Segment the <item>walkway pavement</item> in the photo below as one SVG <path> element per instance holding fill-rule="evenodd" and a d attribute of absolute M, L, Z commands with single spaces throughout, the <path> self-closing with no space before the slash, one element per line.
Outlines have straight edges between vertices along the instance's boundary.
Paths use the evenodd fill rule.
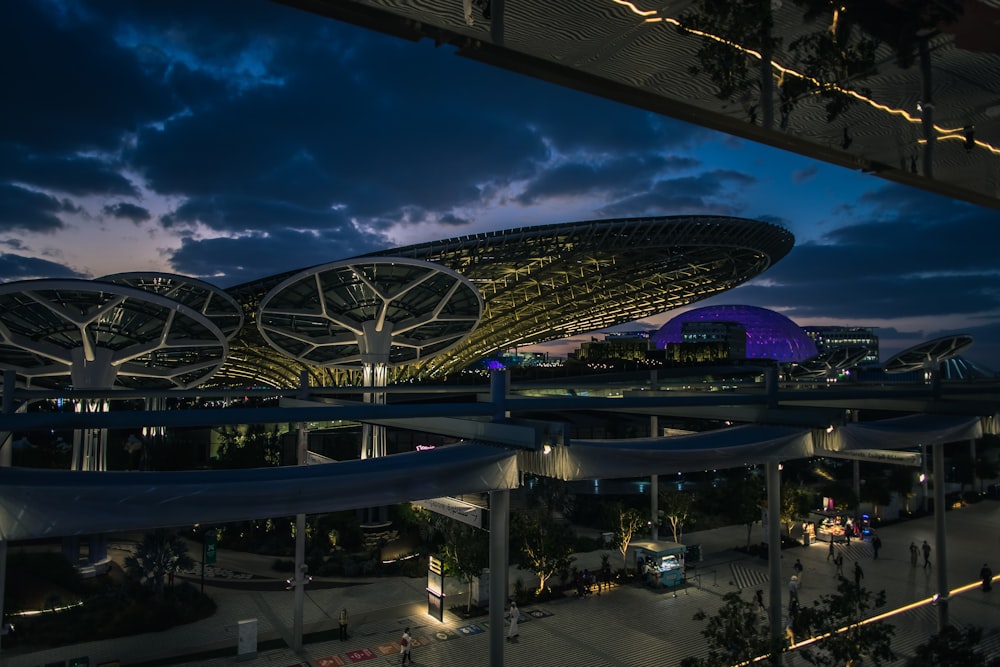
<path fill-rule="evenodd" d="M 331 667 L 363 663 L 365 667 L 399 664 L 398 641 L 404 627 L 412 629 L 414 664 L 457 667 L 488 664 L 488 619 L 464 621 L 446 612 L 443 623 L 426 614 L 426 579 L 394 577 L 320 588 L 320 581 L 307 591 L 304 618 L 305 633 L 323 633 L 297 653 L 273 640 L 284 638 L 290 643 L 293 593 L 285 590 L 283 581 L 270 581 L 261 587 L 224 587 L 218 581 L 205 584 L 218 603 L 218 612 L 210 619 L 162 632 L 29 653 L 3 652 L 0 662 L 5 667 L 35 667 L 70 664 L 71 659 L 86 657 L 89 664 L 154 665 L 289 667 L 296 665 Z M 699 609 L 711 614 L 720 608 L 723 594 L 738 590 L 749 601 L 758 587 L 767 591 L 767 562 L 732 549 L 746 542 L 746 527 L 737 526 L 688 534 L 683 541 L 701 545 L 706 559 L 689 572 L 689 584 L 676 591 L 654 590 L 630 584 L 582 599 L 570 598 L 521 609 L 520 641 L 504 645 L 507 664 L 544 664 L 550 666 L 634 667 L 676 665 L 686 656 L 704 656 L 708 649 L 700 632 L 705 624 L 691 619 Z M 834 546 L 845 557 L 845 572 L 860 561 L 868 589 L 886 589 L 890 609 L 929 598 L 936 594 L 937 572 L 910 565 L 909 542 L 934 544 L 932 516 L 881 528 L 883 548 L 875 561 L 868 542 Z M 1000 502 L 987 501 L 947 514 L 949 588 L 976 582 L 983 561 L 1000 571 Z M 976 587 L 952 597 L 950 613 L 954 625 L 975 625 L 984 629 L 983 649 L 1000 657 L 1000 587 L 988 594 Z M 799 596 L 803 605 L 835 588 L 834 564 L 827 561 L 827 543 L 783 552 L 783 580 L 791 575 L 791 564 L 799 557 L 804 565 Z M 890 619 L 896 630 L 893 646 L 899 658 L 893 667 L 902 667 L 918 645 L 936 631 L 937 609 L 927 603 Z M 253 659 L 237 660 L 237 622 L 256 618 L 261 649 Z M 346 606 L 352 615 L 349 641 L 332 640 L 338 610 Z M 252 573 L 253 560 L 220 551 L 220 564 Z M 577 568 L 598 566 L 601 551 L 578 555 Z M 793 653 L 784 655 L 785 665 L 807 664 Z M 511 585 L 520 577 L 529 584 L 530 575 L 512 568 Z M 753 540 L 759 540 L 760 526 L 754 527 Z"/>

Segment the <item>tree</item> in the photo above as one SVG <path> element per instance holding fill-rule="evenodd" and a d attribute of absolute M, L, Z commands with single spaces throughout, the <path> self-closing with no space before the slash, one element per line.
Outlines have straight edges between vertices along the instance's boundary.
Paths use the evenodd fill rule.
<path fill-rule="evenodd" d="M 781 507 L 781 523 L 785 527 L 787 535 L 791 538 L 791 531 L 795 524 L 808 515 L 813 506 L 812 501 L 812 494 L 800 486 L 787 484 L 782 488 Z"/>
<path fill-rule="evenodd" d="M 221 444 L 219 448 L 218 461 L 220 467 L 229 468 L 242 468 L 273 467 L 281 464 L 282 444 L 276 425 L 269 430 L 263 424 L 254 424 L 244 427 L 224 427 L 220 429 Z"/>
<path fill-rule="evenodd" d="M 990 480 L 996 478 L 998 471 L 998 466 L 996 462 L 981 456 L 977 458 L 975 473 L 980 482 L 980 493 L 984 491 L 985 480 Z"/>
<path fill-rule="evenodd" d="M 762 624 L 756 603 L 744 600 L 737 591 L 724 594 L 723 604 L 716 615 L 709 617 L 702 610 L 693 615 L 693 620 L 701 621 L 708 620 L 708 624 L 701 632 L 709 644 L 709 655 L 703 659 L 690 657 L 681 662 L 681 667 L 712 667 L 719 665 L 744 664 L 769 653 L 771 640 L 768 634 L 766 624 Z"/>
<path fill-rule="evenodd" d="M 125 570 L 130 579 L 151 588 L 157 594 L 163 594 L 164 577 L 168 574 L 181 570 L 193 569 L 195 562 L 189 555 L 186 542 L 174 532 L 164 529 L 158 529 L 153 532 L 145 534 L 142 541 L 137 547 L 135 553 L 127 557 L 124 562 Z"/>
<path fill-rule="evenodd" d="M 947 625 L 938 633 L 931 636 L 928 642 L 917 647 L 913 658 L 907 663 L 909 667 L 986 667 L 987 663 L 985 658 L 976 648 L 982 638 L 982 630 L 976 627 L 968 627 L 962 630 L 957 629 L 953 626 Z"/>
<path fill-rule="evenodd" d="M 467 611 L 471 611 L 472 605 L 472 583 L 482 575 L 484 569 L 489 566 L 489 533 L 478 529 L 472 526 L 451 520 L 451 527 L 447 531 L 446 540 L 442 546 L 442 558 L 447 568 L 456 574 L 468 587 Z"/>
<path fill-rule="evenodd" d="M 895 627 L 884 622 L 872 623 L 862 623 L 870 610 L 884 606 L 886 598 L 884 591 L 874 593 L 840 576 L 836 593 L 823 595 L 810 606 L 805 606 L 800 609 L 795 620 L 796 633 L 816 637 L 823 637 L 822 641 L 801 650 L 800 655 L 811 664 L 823 667 L 837 667 L 860 664 L 863 657 L 866 664 L 879 666 L 896 658 L 891 649 L 891 642 Z"/>
<path fill-rule="evenodd" d="M 613 543 L 623 556 L 623 568 L 627 569 L 627 551 L 630 543 L 637 532 L 646 525 L 646 521 L 641 513 L 633 508 L 626 508 L 618 502 L 614 515 L 614 528 Z"/>
<path fill-rule="evenodd" d="M 549 579 L 558 574 L 568 571 L 573 560 L 572 553 L 572 535 L 569 527 L 554 520 L 549 512 L 537 511 L 523 512 L 513 515 L 511 525 L 513 535 L 512 544 L 518 546 L 513 559 L 517 566 L 535 573 L 539 580 L 536 595 L 543 592 Z"/>
<path fill-rule="evenodd" d="M 885 479 L 881 477 L 874 477 L 867 480 L 861 487 L 861 499 L 872 504 L 874 517 L 879 517 L 879 508 L 888 505 L 891 501 L 891 493 Z"/>
<path fill-rule="evenodd" d="M 696 498 L 694 494 L 679 491 L 674 488 L 669 487 L 660 491 L 659 496 L 659 505 L 671 526 L 674 542 L 680 543 L 683 536 L 683 529 L 694 510 Z"/>
<path fill-rule="evenodd" d="M 681 16 L 681 34 L 700 35 L 701 41 L 697 54 L 699 64 L 688 69 L 694 77 L 704 73 L 716 87 L 716 98 L 726 101 L 740 100 L 752 124 L 756 122 L 760 108 L 764 129 L 771 129 L 773 116 L 772 92 L 773 88 L 772 54 L 780 45 L 780 39 L 773 35 L 773 18 L 771 12 L 771 0 L 699 0 Z"/>
<path fill-rule="evenodd" d="M 904 505 L 904 510 L 908 513 L 910 512 L 909 501 L 916 495 L 913 489 L 917 474 L 914 469 L 904 466 L 891 466 L 887 480 L 887 487 L 891 493 L 895 493 L 903 499 Z"/>
<path fill-rule="evenodd" d="M 751 533 L 753 524 L 761 520 L 761 506 L 764 496 L 764 481 L 750 470 L 745 470 L 737 477 L 731 477 L 727 479 L 726 495 L 731 500 L 728 509 L 731 519 L 734 523 L 746 525 L 747 531 L 747 549 L 751 542 Z"/>

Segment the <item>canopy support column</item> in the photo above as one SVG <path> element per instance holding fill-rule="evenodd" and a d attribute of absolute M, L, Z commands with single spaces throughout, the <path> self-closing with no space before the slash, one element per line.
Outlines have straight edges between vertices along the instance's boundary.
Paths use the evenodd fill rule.
<path fill-rule="evenodd" d="M 780 485 L 780 464 L 776 461 L 765 462 L 767 495 L 766 529 L 769 577 L 769 593 L 770 601 L 768 612 L 772 649 L 771 664 L 778 667 L 782 664 L 782 655 L 780 649 L 783 635 L 782 618 L 782 588 L 780 503 L 781 496 Z"/>

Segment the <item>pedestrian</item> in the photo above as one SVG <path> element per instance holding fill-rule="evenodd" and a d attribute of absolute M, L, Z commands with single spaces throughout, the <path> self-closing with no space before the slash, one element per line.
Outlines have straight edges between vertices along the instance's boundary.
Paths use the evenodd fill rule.
<path fill-rule="evenodd" d="M 801 578 L 802 571 L 804 569 L 800 559 L 797 558 L 793 566 L 795 573 Z"/>
<path fill-rule="evenodd" d="M 853 529 L 849 522 L 845 527 L 844 532 L 845 537 L 846 545 L 850 546 L 850 540 Z"/>
<path fill-rule="evenodd" d="M 412 638 L 410 634 L 410 628 L 406 627 L 400 640 L 402 660 L 401 665 L 406 664 L 408 660 L 412 664 L 411 650 Z"/>
<path fill-rule="evenodd" d="M 755 596 L 756 602 L 759 608 L 766 611 L 766 608 L 764 603 L 763 590 L 761 589 L 756 589 Z"/>
<path fill-rule="evenodd" d="M 508 611 L 509 625 L 507 640 L 510 641 L 517 641 L 519 633 L 518 627 L 519 617 L 519 611 L 517 607 L 516 602 L 512 600 Z"/>
<path fill-rule="evenodd" d="M 918 548 L 915 542 L 911 542 L 910 549 L 910 558 L 912 567 L 916 567 L 918 559 Z"/>
<path fill-rule="evenodd" d="M 338 620 L 340 632 L 340 641 L 346 641 L 348 638 L 347 630 L 348 626 L 348 613 L 345 607 L 340 611 Z"/>
<path fill-rule="evenodd" d="M 843 577 L 843 554 L 838 554 L 836 557 L 834 562 L 836 567 L 836 574 L 841 577 Z"/>
<path fill-rule="evenodd" d="M 931 553 L 931 548 L 927 541 L 924 539 L 922 546 L 923 555 L 924 559 L 923 568 L 927 569 L 931 567 L 930 555 Z"/>
<path fill-rule="evenodd" d="M 854 575 L 856 586 L 860 589 L 862 579 L 864 578 L 864 574 L 859 562 L 856 560 L 854 567 Z"/>
<path fill-rule="evenodd" d="M 882 543 L 880 537 L 875 533 L 872 538 L 873 559 L 878 559 L 879 550 L 881 549 Z"/>
<path fill-rule="evenodd" d="M 789 581 L 789 607 L 797 606 L 798 600 L 798 577 L 794 574 Z"/>
<path fill-rule="evenodd" d="M 606 559 L 602 565 L 602 576 L 604 587 L 610 590 L 611 584 L 611 567 L 608 561 Z"/>
<path fill-rule="evenodd" d="M 829 561 L 833 558 L 835 554 L 833 536 L 832 538 L 832 534 L 829 541 L 829 546 L 827 560 Z"/>
<path fill-rule="evenodd" d="M 993 574 L 987 563 L 984 563 L 982 569 L 981 567 L 980 575 L 982 582 L 982 589 L 985 593 L 992 589 L 992 580 Z"/>

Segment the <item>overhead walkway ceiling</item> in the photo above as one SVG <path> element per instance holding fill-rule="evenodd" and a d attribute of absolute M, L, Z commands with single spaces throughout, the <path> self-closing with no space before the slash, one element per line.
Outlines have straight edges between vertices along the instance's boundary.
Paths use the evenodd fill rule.
<path fill-rule="evenodd" d="M 392 0 L 277 0 L 283 4 L 411 40 L 426 38 L 453 46 L 461 56 L 751 140 L 1000 210 L 1000 39 L 1000 0 L 964 0 L 962 16 L 939 31 L 917 30 L 916 35 L 930 35 L 927 40 L 928 67 L 922 68 L 917 49 L 920 39 L 913 39 L 910 65 L 904 68 L 886 40 L 905 34 L 906 18 L 893 15 L 899 3 L 876 1 L 852 4 L 863 9 L 863 20 L 881 12 L 867 27 L 884 35 L 871 66 L 848 76 L 834 76 L 831 71 L 852 69 L 845 64 L 825 63 L 826 96 L 819 95 L 800 74 L 807 54 L 794 54 L 790 47 L 797 37 L 822 35 L 831 27 L 831 15 L 805 22 L 802 8 L 792 1 L 761 3 L 773 7 L 774 37 L 781 39 L 772 57 L 774 113 L 767 115 L 758 90 L 759 57 L 751 50 L 753 37 L 746 20 L 727 23 L 724 16 L 692 16 L 699 4 L 690 0 L 655 2 L 648 0 L 576 0 L 572 2 L 529 2 L 525 0 L 424 0 L 415 3 Z M 713 68 L 731 74 L 721 60 L 700 62 L 698 52 L 707 43 L 718 55 L 747 66 L 747 77 L 735 76 L 737 92 L 721 100 L 716 86 L 705 72 Z M 679 27 L 708 26 L 704 37 L 682 32 Z M 845 106 L 833 120 L 828 119 L 829 104 Z M 790 112 L 783 118 L 781 101 L 791 101 Z M 483 7 L 489 7 L 490 19 L 484 17 Z M 782 84 L 788 95 L 780 99 Z"/>
<path fill-rule="evenodd" d="M 0 467 L 0 541 L 137 530 L 343 510 L 518 487 L 521 471 L 567 480 L 630 478 L 783 461 L 875 447 L 891 450 L 964 441 L 983 435 L 980 417 L 915 416 L 847 426 L 830 431 L 766 425 L 745 425 L 688 436 L 615 440 L 581 440 L 535 452 L 520 452 L 473 442 L 371 459 L 303 466 L 241 470 L 169 472 L 89 472 Z"/>

